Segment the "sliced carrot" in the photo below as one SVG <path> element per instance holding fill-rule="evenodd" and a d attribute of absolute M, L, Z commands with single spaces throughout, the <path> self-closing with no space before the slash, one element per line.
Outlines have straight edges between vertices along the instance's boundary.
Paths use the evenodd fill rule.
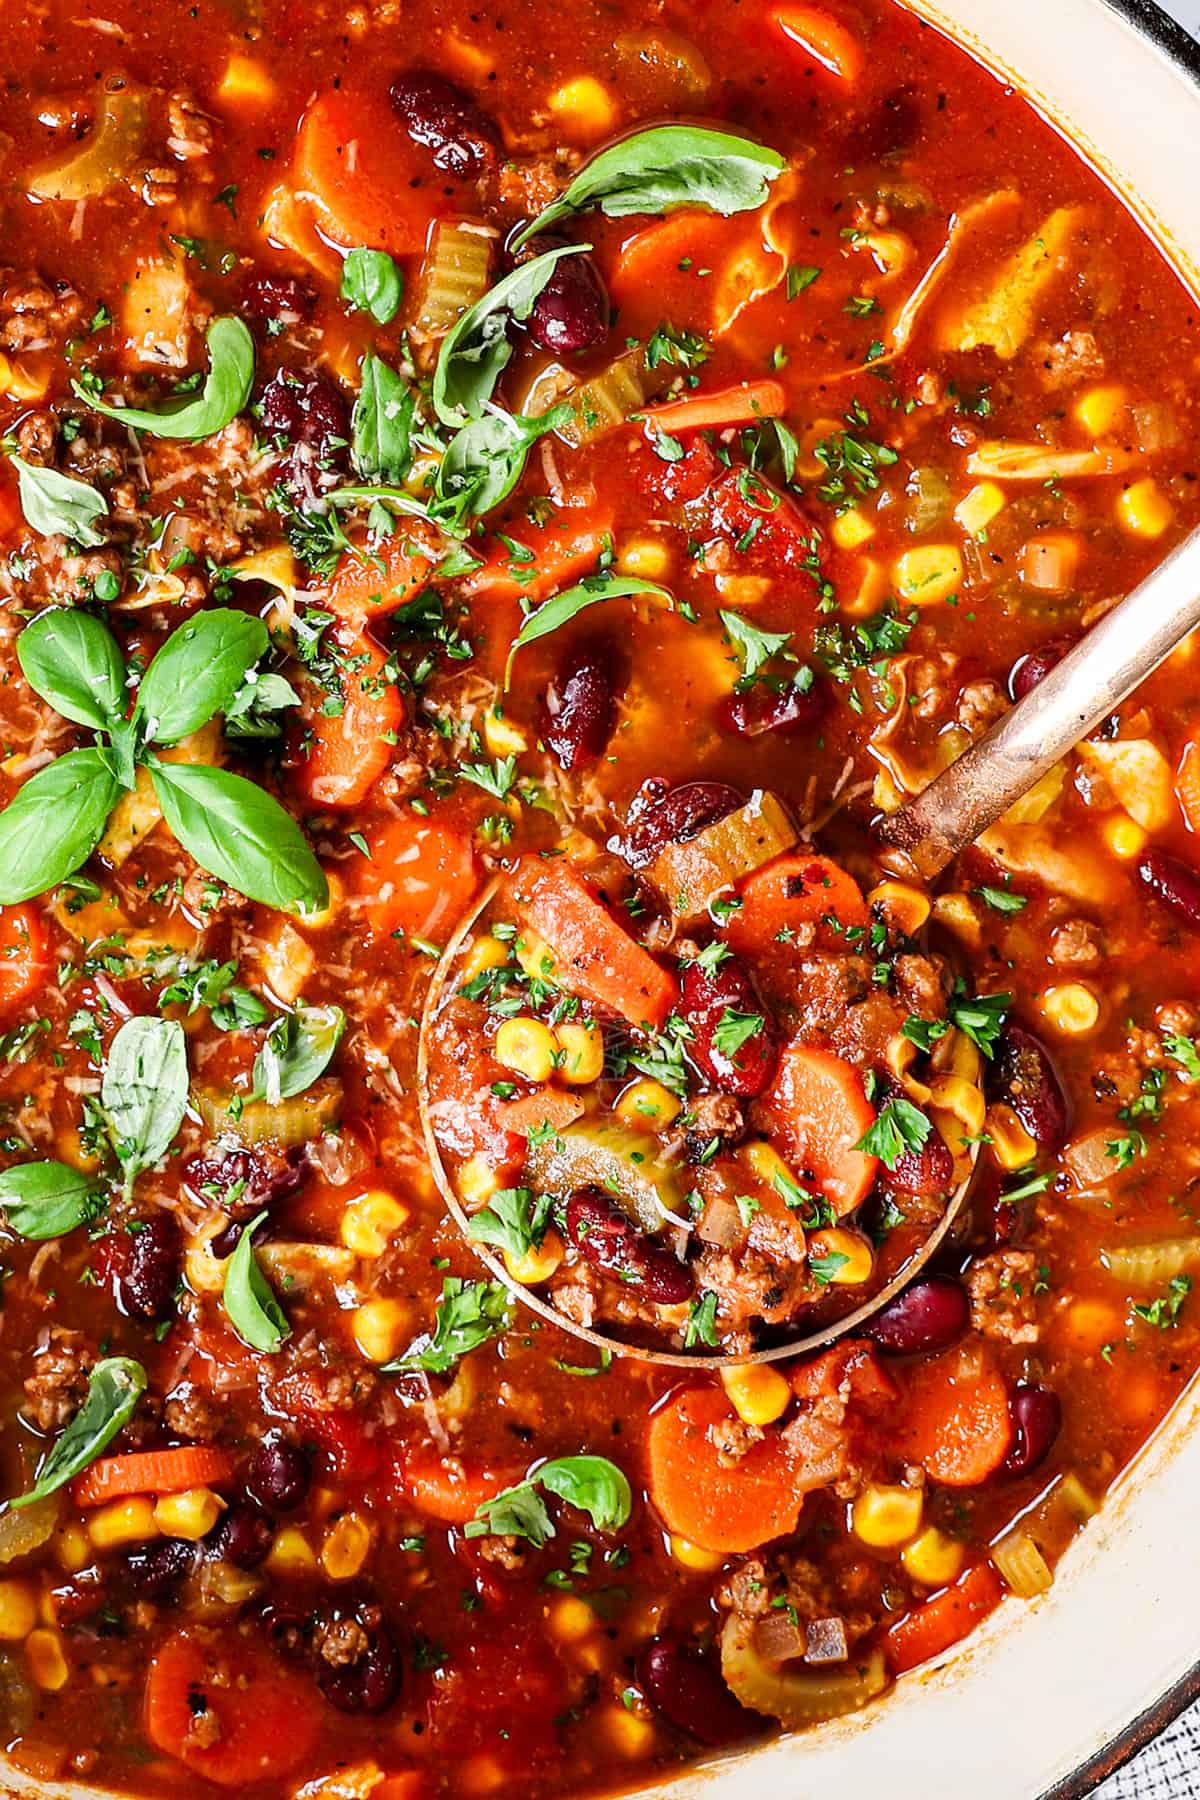
<path fill-rule="evenodd" d="M 992 1564 L 977 1563 L 949 1588 L 906 1614 L 884 1636 L 883 1643 L 889 1664 L 894 1674 L 899 1675 L 946 1652 L 971 1632 L 980 1621 L 994 1611 L 1003 1597 L 1003 1586 Z"/>
<path fill-rule="evenodd" d="M 225 1451 L 211 1446 L 186 1446 L 167 1450 L 135 1453 L 104 1458 L 93 1464 L 72 1486 L 72 1499 L 81 1508 L 97 1507 L 113 1499 L 142 1494 L 173 1494 L 197 1487 L 221 1486 L 232 1479 L 236 1467 L 233 1457 Z"/>
<path fill-rule="evenodd" d="M 726 1554 L 745 1552 L 796 1529 L 805 1492 L 779 1434 L 767 1434 L 731 1467 L 723 1466 L 710 1435 L 712 1428 L 737 1416 L 723 1392 L 717 1387 L 693 1387 L 677 1393 L 651 1419 L 648 1435 L 649 1492 L 668 1531 L 703 1549 Z"/>
<path fill-rule="evenodd" d="M 956 1349 L 914 1365 L 903 1377 L 903 1392 L 896 1422 L 897 1446 L 906 1459 L 922 1464 L 932 1479 L 951 1486 L 974 1486 L 988 1479 L 999 1467 L 1011 1448 L 1012 1432 L 1008 1387 L 989 1352 L 972 1347 L 969 1353 Z"/>
<path fill-rule="evenodd" d="M 145 1710 L 147 1735 L 155 1746 L 207 1780 L 232 1789 L 282 1779 L 309 1756 L 320 1730 L 321 1710 L 313 1705 L 311 1681 L 303 1674 L 287 1667 L 250 1639 L 231 1634 L 181 1630 L 168 1637 L 151 1659 L 146 1690 Z M 214 1715 L 217 1729 L 210 1744 L 197 1722 L 208 1712 Z"/>
<path fill-rule="evenodd" d="M 512 896 L 520 916 L 544 938 L 554 955 L 556 978 L 573 993 L 620 1014 L 633 1025 L 659 1029 L 680 994 L 676 980 L 633 939 L 564 862 L 527 857 L 512 880 Z"/>
<path fill-rule="evenodd" d="M 294 763 L 294 780 L 303 797 L 315 807 L 337 809 L 357 807 L 390 763 L 405 716 L 404 703 L 396 683 L 385 674 L 387 659 L 371 638 L 344 630 L 337 632 L 340 695 L 331 695 L 311 681 L 305 681 L 301 714 L 304 724 Z"/>
<path fill-rule="evenodd" d="M 476 1463 L 469 1464 L 457 1455 L 446 1459 L 431 1451 L 402 1454 L 393 1468 L 390 1492 L 394 1503 L 411 1505 L 424 1514 L 446 1524 L 461 1525 L 473 1518 L 481 1505 L 505 1489 L 522 1481 L 523 1470 L 515 1467 L 501 1469 Z"/>
<path fill-rule="evenodd" d="M 878 1169 L 878 1159 L 854 1148 L 875 1121 L 875 1112 L 867 1099 L 861 1075 L 853 1065 L 824 1050 L 795 1041 L 782 1051 L 774 1080 L 759 1104 L 774 1138 L 799 1177 L 812 1181 L 832 1203 L 839 1217 L 852 1212 L 868 1194 Z"/>
<path fill-rule="evenodd" d="M 0 909 L 0 1010 L 17 1006 L 39 990 L 51 969 L 50 953 L 41 917 L 31 905 L 16 905 Z"/>
<path fill-rule="evenodd" d="M 527 603 L 537 602 L 593 568 L 611 533 L 612 518 L 590 515 L 576 522 L 569 514 L 542 527 L 516 530 L 511 544 L 495 539 L 482 565 L 463 585 L 469 593 L 493 600 L 520 599 Z"/>
<path fill-rule="evenodd" d="M 852 84 L 858 80 L 863 70 L 863 47 L 846 26 L 822 8 L 800 4 L 778 4 L 771 13 L 772 21 L 789 41 L 817 60 L 828 72 Z"/>
<path fill-rule="evenodd" d="M 397 818 L 368 835 L 369 861 L 364 861 L 359 872 L 358 891 L 365 897 L 367 922 L 376 934 L 403 932 L 406 937 L 428 939 L 444 936 L 465 910 L 477 889 L 478 879 L 470 841 L 463 834 L 438 821 L 425 820 L 414 814 Z"/>
<path fill-rule="evenodd" d="M 434 565 L 419 546 L 393 535 L 376 550 L 367 551 L 356 545 L 356 554 L 345 554 L 325 592 L 323 603 L 329 611 L 359 628 L 373 618 L 387 615 L 413 600 L 430 579 Z"/>
<path fill-rule="evenodd" d="M 730 918 L 724 933 L 734 950 L 747 958 L 779 959 L 798 925 L 820 925 L 820 940 L 824 948 L 846 947 L 846 931 L 858 931 L 868 923 L 868 911 L 861 892 L 851 877 L 830 859 L 813 854 L 794 853 L 776 859 L 746 879 L 740 889 L 741 906 Z"/>
<path fill-rule="evenodd" d="M 1177 766 L 1175 781 L 1175 793 L 1189 830 L 1200 834 L 1200 732 L 1196 732 L 1186 743 Z"/>
<path fill-rule="evenodd" d="M 753 422 L 757 419 L 781 415 L 787 408 L 787 392 L 781 383 L 767 379 L 755 382 L 743 382 L 724 389 L 687 395 L 677 400 L 645 409 L 645 418 L 660 430 L 673 434 L 692 430 L 713 429 Z"/>
<path fill-rule="evenodd" d="M 895 1381 L 880 1360 L 879 1353 L 873 1343 L 852 1338 L 843 1340 L 824 1352 L 795 1365 L 787 1371 L 796 1398 L 811 1401 L 836 1397 L 844 1385 L 850 1398 L 872 1411 L 895 1402 L 898 1392 Z"/>
<path fill-rule="evenodd" d="M 342 87 L 319 96 L 306 111 L 297 137 L 293 169 L 293 188 L 298 199 L 313 205 L 326 235 L 346 248 L 365 246 L 400 256 L 421 251 L 431 215 L 442 210 L 437 184 L 430 182 L 383 95 Z"/>

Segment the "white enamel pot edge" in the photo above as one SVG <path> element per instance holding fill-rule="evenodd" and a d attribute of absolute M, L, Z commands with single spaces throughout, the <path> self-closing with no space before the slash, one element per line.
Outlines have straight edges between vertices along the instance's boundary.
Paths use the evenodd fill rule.
<path fill-rule="evenodd" d="M 1200 1690 L 1200 1539 L 1194 1529 L 1195 1497 L 1200 1490 L 1200 1389 L 1195 1383 L 1062 1563 L 1052 1592 L 1030 1605 L 1009 1601 L 957 1656 L 905 1679 L 862 1715 L 708 1764 L 651 1791 L 655 1800 L 823 1800 L 834 1791 L 846 1800 L 935 1800 L 969 1783 L 970 1800 L 1079 1800 L 1097 1778 L 1144 1741 Z M 1054 124 L 1081 147 L 1157 239 L 1195 290 L 1200 288 L 1200 49 L 1149 0 L 907 0 L 908 4 L 1024 92 Z M 32 1779 L 0 1764 L 0 1792 L 9 1800 L 99 1800 L 99 1790 L 85 1784 Z"/>

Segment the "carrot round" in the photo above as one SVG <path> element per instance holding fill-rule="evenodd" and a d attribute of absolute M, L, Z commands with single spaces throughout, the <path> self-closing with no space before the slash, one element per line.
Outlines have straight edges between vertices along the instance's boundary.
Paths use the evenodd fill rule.
<path fill-rule="evenodd" d="M 860 1072 L 849 1063 L 822 1049 L 795 1042 L 782 1051 L 773 1083 L 759 1102 L 773 1136 L 799 1176 L 812 1180 L 832 1203 L 839 1217 L 852 1212 L 868 1194 L 877 1173 L 878 1159 L 855 1148 L 874 1122 L 876 1114 L 866 1096 Z"/>
<path fill-rule="evenodd" d="M 430 579 L 434 566 L 418 547 L 393 536 L 376 548 L 357 554 L 344 554 L 325 592 L 323 603 L 329 611 L 359 628 L 373 618 L 387 615 L 414 599 Z"/>
<path fill-rule="evenodd" d="M 815 854 L 793 853 L 776 859 L 744 880 L 740 890 L 741 906 L 730 918 L 724 933 L 736 952 L 749 958 L 779 958 L 798 926 L 816 924 L 823 947 L 847 947 L 847 931 L 855 934 L 868 924 L 868 912 L 863 896 L 853 879 L 832 860 Z"/>
<path fill-rule="evenodd" d="M 996 1608 L 1003 1596 L 1003 1585 L 991 1564 L 985 1562 L 974 1566 L 949 1588 L 906 1614 L 886 1633 L 883 1642 L 888 1662 L 894 1674 L 899 1675 L 947 1651 L 972 1631 L 979 1622 Z"/>
<path fill-rule="evenodd" d="M 333 809 L 356 808 L 389 765 L 405 716 L 404 703 L 396 683 L 385 673 L 387 659 L 377 645 L 364 635 L 340 634 L 338 681 L 341 693 L 332 696 L 308 681 L 303 712 L 305 727 L 295 768 L 295 782 L 305 799 L 316 807 Z"/>
<path fill-rule="evenodd" d="M 571 992 L 614 1011 L 634 1025 L 659 1029 L 678 997 L 678 983 L 619 924 L 569 867 L 560 862 L 525 858 L 512 882 L 512 895 L 519 914 L 546 941 L 554 955 L 556 978 Z"/>
<path fill-rule="evenodd" d="M 316 1742 L 321 1718 L 308 1677 L 285 1666 L 250 1639 L 181 1630 L 165 1640 L 152 1659 L 147 1680 L 145 1710 L 147 1734 L 154 1745 L 208 1781 L 235 1789 L 285 1777 L 307 1758 Z M 216 1719 L 211 1744 L 197 1723 L 208 1713 Z"/>
<path fill-rule="evenodd" d="M 727 1555 L 747 1551 L 796 1529 L 804 1499 L 804 1488 L 795 1481 L 793 1465 L 778 1434 L 766 1436 L 730 1467 L 723 1467 L 709 1433 L 714 1425 L 737 1418 L 723 1392 L 715 1387 L 694 1387 L 675 1394 L 652 1418 L 648 1435 L 649 1489 L 652 1500 L 668 1531 L 703 1549 Z"/>
<path fill-rule="evenodd" d="M 956 1349 L 914 1365 L 906 1373 L 896 1420 L 897 1445 L 907 1459 L 921 1464 L 933 1479 L 949 1486 L 974 1486 L 988 1479 L 1005 1460 L 1013 1438 L 1007 1383 L 986 1350 L 979 1359 Z"/>
<path fill-rule="evenodd" d="M 424 244 L 431 209 L 437 210 L 437 186 L 418 179 L 428 172 L 421 168 L 384 97 L 344 88 L 321 94 L 307 110 L 299 128 L 293 166 L 293 185 L 297 198 L 313 206 L 326 236 L 347 249 L 363 246 L 396 255 L 417 254 Z"/>
<path fill-rule="evenodd" d="M 687 395 L 677 400 L 645 409 L 645 418 L 659 430 L 670 433 L 709 429 L 752 423 L 758 418 L 780 416 L 787 408 L 787 393 L 782 384 L 769 378 L 756 382 L 744 382 L 724 389 Z"/>
<path fill-rule="evenodd" d="M 365 914 L 372 930 L 379 935 L 401 932 L 410 939 L 443 937 L 466 908 L 479 886 L 470 841 L 447 825 L 412 815 L 399 817 L 368 836 L 369 859 L 359 869 L 358 891 L 366 898 Z"/>
<path fill-rule="evenodd" d="M 27 904 L 0 908 L 0 1011 L 19 1005 L 38 991 L 50 970 L 50 956 L 44 929 L 39 914 Z"/>
<path fill-rule="evenodd" d="M 772 20 L 786 39 L 814 58 L 830 73 L 849 83 L 855 83 L 862 73 L 863 53 L 861 44 L 843 24 L 822 8 L 801 4 L 778 4 L 771 13 Z"/>
<path fill-rule="evenodd" d="M 520 1469 L 502 1471 L 465 1462 L 457 1456 L 447 1460 L 431 1451 L 412 1453 L 403 1457 L 393 1473 L 392 1494 L 395 1502 L 407 1502 L 425 1515 L 446 1524 L 461 1525 L 473 1518 L 481 1505 L 523 1478 Z"/>
<path fill-rule="evenodd" d="M 114 1456 L 98 1460 L 74 1482 L 71 1492 L 75 1504 L 81 1508 L 97 1507 L 109 1501 L 133 1495 L 180 1493 L 192 1488 L 222 1486 L 232 1479 L 235 1469 L 234 1458 L 226 1451 L 210 1446 L 185 1446 L 179 1448 Z"/>
<path fill-rule="evenodd" d="M 533 529 L 516 529 L 517 549 L 495 539 L 482 565 L 464 584 L 468 592 L 492 600 L 521 599 L 526 605 L 536 603 L 594 569 L 611 531 L 612 517 L 590 515 L 582 521 L 569 520 Z"/>

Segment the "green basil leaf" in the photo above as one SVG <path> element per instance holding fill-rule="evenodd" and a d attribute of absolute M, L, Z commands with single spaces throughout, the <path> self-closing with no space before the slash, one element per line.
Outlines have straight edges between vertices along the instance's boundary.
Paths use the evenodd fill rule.
<path fill-rule="evenodd" d="M 343 1033 L 346 1021 L 344 1012 L 336 1005 L 320 1007 L 300 1007 L 276 1020 L 255 1060 L 253 1074 L 255 1096 L 274 1106 L 305 1091 L 321 1076 L 331 1060 Z"/>
<path fill-rule="evenodd" d="M 602 1530 L 620 1529 L 628 1522 L 632 1508 L 632 1495 L 629 1481 L 621 1470 L 606 1457 L 594 1455 L 578 1455 L 553 1459 L 536 1470 L 533 1478 L 545 1489 L 587 1513 L 596 1527 Z"/>
<path fill-rule="evenodd" d="M 386 252 L 363 247 L 352 249 L 344 261 L 340 291 L 341 297 L 354 309 L 367 312 L 380 325 L 387 325 L 398 310 L 403 297 L 403 277 L 395 262 Z"/>
<path fill-rule="evenodd" d="M 56 1492 L 87 1468 L 106 1448 L 130 1418 L 147 1384 L 146 1372 L 140 1363 L 121 1356 L 99 1361 L 90 1374 L 88 1395 L 74 1419 L 67 1425 L 41 1463 L 33 1489 L 11 1502 L 14 1509 L 25 1507 Z"/>
<path fill-rule="evenodd" d="M 18 1165 L 0 1173 L 0 1205 L 8 1228 L 22 1238 L 37 1241 L 57 1238 L 96 1218 L 105 1205 L 103 1193 L 94 1179 L 63 1163 L 47 1161 Z"/>
<path fill-rule="evenodd" d="M 300 704 L 300 696 L 286 678 L 274 671 L 258 671 L 248 670 L 240 688 L 224 709 L 226 736 L 233 737 L 264 739 L 278 737 L 283 730 L 283 722 L 279 715 Z"/>
<path fill-rule="evenodd" d="M 195 441 L 219 432 L 240 413 L 248 401 L 253 383 L 255 360 L 252 335 L 244 323 L 234 316 L 217 317 L 208 329 L 207 346 L 210 368 L 201 392 L 168 400 L 160 410 L 113 406 L 92 396 L 79 382 L 71 382 L 75 395 L 92 409 L 128 427 L 139 429 L 161 438 Z"/>
<path fill-rule="evenodd" d="M 95 530 L 95 521 L 108 513 L 107 501 L 94 487 L 77 479 L 63 475 L 54 469 L 30 463 L 14 453 L 9 459 L 17 471 L 20 503 L 26 522 L 43 536 L 61 534 L 82 547 L 95 548 L 104 542 L 103 536 Z"/>
<path fill-rule="evenodd" d="M 18 660 L 29 684 L 66 719 L 94 730 L 108 731 L 123 720 L 126 707 L 125 666 L 114 636 L 103 622 L 73 607 L 53 607 L 40 614 L 25 627 L 17 642 Z"/>
<path fill-rule="evenodd" d="M 363 361 L 361 388 L 354 407 L 352 420 L 353 438 L 352 448 L 355 465 L 366 483 L 402 484 L 411 464 L 410 436 L 415 396 L 400 376 L 378 357 L 368 354 Z"/>
<path fill-rule="evenodd" d="M 322 498 L 336 509 L 366 505 L 372 508 L 378 505 L 396 513 L 425 518 L 429 516 L 427 506 L 404 489 L 375 484 L 349 484 L 332 490 Z"/>
<path fill-rule="evenodd" d="M 552 597 L 527 616 L 511 646 L 505 672 L 505 690 L 509 687 L 513 662 L 518 651 L 529 644 L 547 636 L 571 620 L 588 607 L 608 599 L 650 594 L 663 599 L 673 608 L 673 596 L 669 590 L 656 583 L 633 577 L 609 577 L 602 574 L 592 576 Z"/>
<path fill-rule="evenodd" d="M 130 1018 L 114 1036 L 105 1065 L 101 1089 L 101 1103 L 107 1119 L 110 1138 L 124 1173 L 124 1190 L 127 1198 L 139 1173 L 159 1163 L 171 1147 L 183 1121 L 187 1105 L 189 1082 L 185 1033 L 180 1023 L 151 1016 Z"/>
<path fill-rule="evenodd" d="M 258 1263 L 252 1241 L 254 1232 L 269 1215 L 266 1208 L 244 1226 L 236 1247 L 227 1264 L 223 1288 L 223 1302 L 230 1320 L 241 1339 L 253 1349 L 270 1354 L 277 1352 L 291 1333 L 288 1321 Z"/>
<path fill-rule="evenodd" d="M 561 258 L 591 250 L 591 245 L 564 245 L 544 253 L 515 268 L 461 316 L 443 340 L 433 380 L 432 397 L 436 413 L 443 423 L 455 427 L 480 418 L 513 351 L 506 334 L 510 319 L 525 321 Z"/>
<path fill-rule="evenodd" d="M 525 1538 L 534 1548 L 541 1548 L 556 1535 L 555 1527 L 536 1487 L 534 1479 L 513 1486 L 480 1503 L 473 1518 L 464 1524 L 464 1535 L 469 1538 L 491 1535 Z"/>
<path fill-rule="evenodd" d="M 523 472 L 530 448 L 537 440 L 571 418 L 571 408 L 563 403 L 532 419 L 495 411 L 457 431 L 438 467 L 428 516 L 449 532 L 461 531 L 469 517 L 478 517 L 493 509 L 512 491 Z"/>
<path fill-rule="evenodd" d="M 10 805 L 0 815 L 0 905 L 14 904 L 43 893 L 76 871 L 94 851 L 121 790 L 102 751 L 88 748 L 67 753 L 25 782 Z"/>
<path fill-rule="evenodd" d="M 681 207 L 700 207 L 726 216 L 757 207 L 766 199 L 770 184 L 784 170 L 784 159 L 772 150 L 749 139 L 699 126 L 667 125 L 640 131 L 604 150 L 585 164 L 561 195 L 511 241 L 515 251 L 532 236 L 579 212 L 598 207 L 606 217 L 618 218 L 636 214 L 662 215 Z"/>
<path fill-rule="evenodd" d="M 261 620 L 233 609 L 219 608 L 199 612 L 171 634 L 152 660 L 140 685 L 134 716 L 146 740 L 169 745 L 194 732 L 233 701 L 247 673 L 269 647 L 269 633 Z"/>
<path fill-rule="evenodd" d="M 329 903 L 326 878 L 299 826 L 275 799 L 246 778 L 202 765 L 170 764 L 151 758 L 152 779 L 168 828 L 202 868 L 252 900 L 287 912 L 320 911 Z"/>

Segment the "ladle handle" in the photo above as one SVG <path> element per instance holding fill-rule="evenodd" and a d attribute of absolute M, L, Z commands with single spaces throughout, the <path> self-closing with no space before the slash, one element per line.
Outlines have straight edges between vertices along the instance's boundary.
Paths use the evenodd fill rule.
<path fill-rule="evenodd" d="M 919 795 L 880 825 L 880 836 L 910 858 L 926 881 L 934 878 L 1143 681 L 1200 622 L 1200 532 L 1192 532 L 1143 583 L 1101 619 L 1061 661 L 990 730 Z"/>

